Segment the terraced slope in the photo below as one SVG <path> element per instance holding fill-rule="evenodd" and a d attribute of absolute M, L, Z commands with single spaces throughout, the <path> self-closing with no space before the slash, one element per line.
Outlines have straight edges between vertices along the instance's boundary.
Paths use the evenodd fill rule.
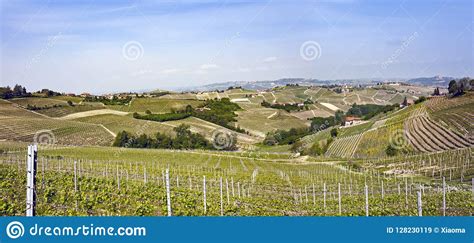
<path fill-rule="evenodd" d="M 448 98 L 443 96 L 430 98 L 425 104 L 428 109 L 430 112 L 434 112 L 456 107 L 474 103 L 474 94 L 473 92 L 469 92 L 464 95 L 457 97 L 452 98 Z"/>
<path fill-rule="evenodd" d="M 463 135 L 454 129 L 449 129 L 451 125 L 447 125 L 441 118 L 454 120 L 456 116 L 447 115 L 449 114 L 447 113 L 456 112 L 455 108 L 464 108 L 470 101 L 466 97 L 449 99 L 444 97 L 437 97 L 417 106 L 410 114 L 410 116 L 404 121 L 405 136 L 409 142 L 417 151 L 424 152 L 432 152 L 470 147 L 474 145 L 474 139 L 466 134 Z M 439 118 L 437 120 L 431 119 L 430 112 Z M 469 126 L 461 126 L 465 129 L 469 129 Z M 440 109 L 441 106 L 445 108 Z"/>
<path fill-rule="evenodd" d="M 425 102 L 431 117 L 437 122 L 441 125 L 457 133 L 461 134 L 465 137 L 469 137 L 469 139 L 474 139 L 474 96 L 472 93 L 468 93 L 460 97 L 451 98 L 441 97 L 437 97 Z"/>
<path fill-rule="evenodd" d="M 416 150 L 423 152 L 431 152 L 463 148 L 474 146 L 474 141 L 473 139 L 450 130 L 438 124 L 425 115 L 421 115 L 408 119 L 405 123 L 405 128 L 408 140 Z"/>

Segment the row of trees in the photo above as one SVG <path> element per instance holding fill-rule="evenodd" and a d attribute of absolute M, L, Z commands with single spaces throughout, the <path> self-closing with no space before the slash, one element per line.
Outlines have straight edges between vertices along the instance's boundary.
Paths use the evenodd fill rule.
<path fill-rule="evenodd" d="M 467 78 L 463 78 L 457 81 L 455 80 L 451 80 L 448 86 L 449 95 L 450 94 L 453 96 L 458 96 L 462 95 L 467 91 L 471 91 L 474 87 L 474 79 L 472 79 L 465 77 Z"/>
<path fill-rule="evenodd" d="M 304 106 L 300 106 L 297 104 L 282 104 L 276 103 L 278 104 L 272 104 L 266 101 L 264 101 L 260 104 L 264 107 L 269 108 L 280 109 L 284 110 L 288 112 L 295 111 L 299 111 L 304 110 Z"/>
<path fill-rule="evenodd" d="M 13 89 L 10 87 L 9 86 L 5 87 L 0 87 L 0 98 L 5 99 L 17 98 L 22 97 L 27 97 L 31 96 L 31 93 L 27 92 L 26 88 L 21 86 L 21 85 L 16 84 Z"/>
<path fill-rule="evenodd" d="M 147 110 L 144 115 L 140 114 L 136 112 L 133 115 L 134 118 L 139 119 L 149 120 L 153 121 L 162 122 L 185 119 L 186 118 L 192 116 L 208 121 L 227 128 L 241 133 L 245 133 L 247 132 L 239 127 L 234 127 L 231 123 L 237 121 L 235 111 L 242 109 L 237 104 L 233 103 L 227 98 L 224 98 L 220 100 L 215 99 L 213 100 L 206 100 L 204 104 L 195 109 L 191 105 L 187 105 L 185 109 L 181 110 L 174 110 L 169 113 L 157 114 L 153 114 L 151 111 Z"/>
<path fill-rule="evenodd" d="M 84 101 L 89 102 L 100 102 L 104 104 L 105 105 L 127 105 L 132 99 L 131 95 L 124 98 L 120 98 L 114 95 L 111 99 L 101 96 L 90 96 L 85 98 Z"/>
<path fill-rule="evenodd" d="M 395 110 L 398 106 L 399 108 L 399 104 L 387 105 L 384 106 L 380 105 L 370 104 L 358 105 L 354 103 L 350 109 L 346 112 L 346 116 L 354 116 L 361 117 L 365 120 L 367 120 L 381 113 L 386 113 L 390 111 Z"/>
<path fill-rule="evenodd" d="M 162 133 L 158 133 L 154 136 L 148 136 L 145 134 L 140 135 L 137 137 L 128 132 L 124 131 L 120 132 L 117 136 L 112 146 L 120 147 L 135 148 L 150 148 L 173 149 L 215 149 L 210 142 L 206 139 L 201 134 L 195 133 L 191 133 L 189 125 L 182 124 L 174 129 L 176 136 L 172 137 Z"/>
<path fill-rule="evenodd" d="M 32 93 L 28 92 L 25 87 L 17 84 L 12 88 L 8 86 L 6 87 L 0 87 L 0 98 L 3 99 L 20 98 L 27 97 L 31 97 Z M 62 95 L 61 93 L 48 89 L 41 89 L 40 91 L 36 91 L 35 94 L 37 94 L 41 97 L 47 97 L 58 96 Z"/>
<path fill-rule="evenodd" d="M 236 116 L 238 115 L 234 112 L 242 109 L 238 104 L 231 102 L 229 98 L 221 98 L 223 99 L 206 100 L 206 102 L 195 110 L 191 108 L 191 115 L 198 118 L 211 122 L 229 129 L 233 130 L 237 132 L 245 133 L 245 130 L 230 124 L 237 121 Z"/>
<path fill-rule="evenodd" d="M 295 143 L 298 139 L 307 135 L 310 134 L 310 129 L 306 128 L 292 128 L 289 130 L 277 130 L 268 134 L 267 135 L 263 142 L 265 144 L 271 146 L 278 144 L 282 145 L 285 144 L 291 144 Z"/>
<path fill-rule="evenodd" d="M 191 116 L 191 114 L 186 112 L 174 113 L 155 114 L 149 113 L 148 112 L 144 115 L 141 115 L 136 112 L 132 116 L 136 119 L 150 120 L 152 121 L 163 122 L 168 121 L 179 120 L 184 119 L 190 116 Z"/>

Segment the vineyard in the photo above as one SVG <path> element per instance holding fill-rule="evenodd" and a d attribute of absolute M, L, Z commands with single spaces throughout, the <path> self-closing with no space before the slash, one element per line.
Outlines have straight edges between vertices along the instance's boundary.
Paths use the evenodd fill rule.
<path fill-rule="evenodd" d="M 96 145 L 109 146 L 115 138 L 101 126 L 92 124 L 72 121 L 58 121 L 53 119 L 35 118 L 26 119 L 22 118 L 4 118 L 0 120 L 0 140 L 4 140 L 30 142 L 41 139 L 43 134 L 48 141 L 60 144 L 77 145 Z"/>
<path fill-rule="evenodd" d="M 386 157 L 386 149 L 388 145 L 396 141 L 397 144 L 402 145 L 406 149 L 411 149 L 405 146 L 403 134 L 403 123 L 391 123 L 391 125 L 385 125 L 376 129 L 365 132 L 362 136 L 354 153 L 355 158 L 363 158 Z"/>
<path fill-rule="evenodd" d="M 280 158 L 270 159 L 249 157 L 241 153 L 226 153 L 154 151 L 145 151 L 138 149 L 118 149 L 82 148 L 40 147 L 39 151 L 36 194 L 38 215 L 167 215 L 165 176 L 168 169 L 169 175 L 172 215 L 313 215 L 414 215 L 418 215 L 417 193 L 421 191 L 423 215 L 472 215 L 474 207 L 469 183 L 463 185 L 455 175 L 446 179 L 447 186 L 426 177 L 399 177 L 362 168 L 353 171 L 350 164 L 326 163 L 309 163 L 301 164 L 296 161 Z M 24 187 L 26 179 L 25 150 L 10 150 L 0 156 L 0 198 L 0 215 L 23 215 L 25 202 Z M 472 172 L 470 157 L 468 162 L 463 165 Z M 443 191 L 445 195 L 445 207 L 443 207 Z M 458 162 L 453 162 L 449 165 L 453 166 Z"/>
<path fill-rule="evenodd" d="M 470 147 L 474 145 L 474 140 L 469 135 L 472 131 L 472 122 L 463 118 L 472 116 L 472 110 L 474 103 L 469 103 L 469 99 L 463 97 L 450 99 L 444 98 L 433 98 L 426 102 L 425 106 L 420 106 L 412 112 L 410 116 L 405 121 L 405 125 L 406 137 L 415 150 L 423 152 L 430 152 Z M 460 130 L 459 120 L 465 121 L 465 126 L 463 126 L 464 133 L 457 132 Z M 449 129 L 450 126 L 446 124 L 453 124 L 456 129 Z M 442 122 L 441 124 L 432 119 L 431 116 Z M 456 115 L 452 115 L 451 110 L 454 109 Z M 442 121 L 447 121 L 447 123 Z"/>
<path fill-rule="evenodd" d="M 387 103 L 376 99 L 382 91 L 358 90 L 348 97 L 324 88 L 314 89 L 283 87 L 259 94 L 237 91 L 202 93 L 194 96 L 249 97 L 249 102 L 243 102 L 234 125 L 245 129 L 249 133 L 237 133 L 238 151 L 171 150 L 118 148 L 110 146 L 118 133 L 125 130 L 134 135 L 145 134 L 153 136 L 158 132 L 173 136 L 173 128 L 186 123 L 193 132 L 201 134 L 211 142 L 215 131 L 228 130 L 216 124 L 193 117 L 173 121 L 159 122 L 134 119 L 129 112 L 136 111 L 168 112 L 191 105 L 200 105 L 203 101 L 186 99 L 193 95 L 172 94 L 157 98 L 135 98 L 126 106 L 81 103 L 74 106 L 63 106 L 66 99 L 31 98 L 0 102 L 0 215 L 24 215 L 25 206 L 26 160 L 26 146 L 34 141 L 39 143 L 36 196 L 38 215 L 159 215 L 260 216 L 264 215 L 333 216 L 424 215 L 473 215 L 472 184 L 474 169 L 472 165 L 473 142 L 472 133 L 472 102 L 464 98 L 435 98 L 376 116 L 358 125 L 330 127 L 303 137 L 298 142 L 305 151 L 312 150 L 314 143 L 333 140 L 326 152 L 319 156 L 292 153 L 294 144 L 271 146 L 261 143 L 267 132 L 278 129 L 303 128 L 309 126 L 311 113 L 318 111 L 333 115 L 336 108 L 348 110 L 349 102 L 372 103 Z M 260 106 L 262 100 L 304 101 L 308 98 L 318 100 L 306 111 L 294 113 Z M 24 108 L 35 103 L 54 107 L 32 111 Z M 401 99 L 394 94 L 385 99 Z M 396 151 L 388 154 L 388 148 Z"/>
<path fill-rule="evenodd" d="M 386 174 L 395 174 L 405 176 L 422 176 L 440 182 L 444 176 L 445 178 L 450 181 L 469 182 L 474 176 L 474 171 L 471 164 L 473 149 L 471 148 L 466 148 L 464 149 L 452 150 L 440 152 L 419 154 L 415 155 L 401 156 L 385 159 L 373 159 L 363 160 L 362 163 L 366 168 L 374 168 Z"/>
<path fill-rule="evenodd" d="M 331 144 L 326 153 L 326 156 L 333 156 L 337 157 L 348 158 L 353 157 L 355 151 L 363 135 L 362 133 L 360 134 L 354 135 L 337 139 Z"/>
<path fill-rule="evenodd" d="M 452 99 L 447 99 L 443 97 L 439 97 L 434 99 L 430 99 L 426 104 L 427 109 L 430 113 L 431 117 L 445 127 L 452 130 L 452 131 L 460 134 L 470 140 L 471 143 L 474 142 L 473 134 L 474 128 L 473 120 L 474 118 L 474 112 L 473 114 L 474 106 L 473 96 L 470 92 L 463 97 L 459 97 Z"/>
<path fill-rule="evenodd" d="M 419 151 L 426 152 L 431 152 L 452 149 L 463 148 L 472 146 L 474 143 L 470 140 L 437 124 L 430 119 L 425 116 L 419 116 L 414 118 L 408 119 L 406 123 L 407 135 L 408 139 L 415 149 Z"/>
<path fill-rule="evenodd" d="M 101 124 L 116 134 L 122 131 L 126 131 L 135 134 L 141 134 L 154 135 L 158 132 L 170 135 L 174 134 L 173 130 L 173 126 L 167 124 L 137 119 L 130 116 L 124 116 L 112 114 L 106 114 L 102 115 L 97 115 L 93 116 L 74 119 L 76 121 L 85 122 L 83 123 Z"/>

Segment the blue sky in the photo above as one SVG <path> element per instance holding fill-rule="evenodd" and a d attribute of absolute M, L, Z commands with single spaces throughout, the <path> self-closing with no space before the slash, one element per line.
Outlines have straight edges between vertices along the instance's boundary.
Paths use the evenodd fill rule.
<path fill-rule="evenodd" d="M 158 88 L 167 89 L 185 86 L 194 86 L 217 82 L 241 80 L 268 80 L 291 77 L 330 79 L 373 78 L 406 78 L 438 75 L 460 77 L 473 76 L 473 4 L 471 0 L 437 1 L 433 0 L 417 1 L 359 1 L 355 0 L 313 1 L 268 0 L 254 1 L 211 1 L 205 0 L 183 1 L 101 1 L 97 0 L 71 1 L 11 1 L 1 0 L 0 32 L 1 36 L 0 58 L 0 86 L 23 84 L 30 90 L 48 88 L 68 92 L 87 92 L 100 93 L 114 91 L 142 90 Z"/>

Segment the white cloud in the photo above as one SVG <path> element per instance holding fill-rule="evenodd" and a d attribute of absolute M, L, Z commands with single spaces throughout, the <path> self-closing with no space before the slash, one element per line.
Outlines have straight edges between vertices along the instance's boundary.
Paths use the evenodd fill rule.
<path fill-rule="evenodd" d="M 267 57 L 262 61 L 267 63 L 271 62 L 275 62 L 277 59 L 277 57 L 273 56 L 269 56 L 271 57 Z"/>
<path fill-rule="evenodd" d="M 202 70 L 206 70 L 215 69 L 219 68 L 219 66 L 215 64 L 204 64 L 200 66 L 201 71 Z"/>
<path fill-rule="evenodd" d="M 180 72 L 182 70 L 175 68 L 169 68 L 171 69 L 167 69 L 161 70 L 162 75 L 163 74 L 172 74 Z"/>
<path fill-rule="evenodd" d="M 144 69 L 140 70 L 139 70 L 135 72 L 131 73 L 131 76 L 135 77 L 139 76 L 143 76 L 143 75 L 152 73 L 152 70 Z"/>
<path fill-rule="evenodd" d="M 252 70 L 249 68 L 245 67 L 241 67 L 237 70 L 240 72 L 249 72 Z"/>

